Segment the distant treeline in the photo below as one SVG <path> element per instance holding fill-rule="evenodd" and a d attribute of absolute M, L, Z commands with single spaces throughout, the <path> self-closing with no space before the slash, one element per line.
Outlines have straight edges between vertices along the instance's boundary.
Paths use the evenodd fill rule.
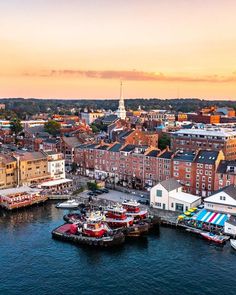
<path fill-rule="evenodd" d="M 86 108 L 90 110 L 102 109 L 111 110 L 116 110 L 118 106 L 118 100 L 108 99 L 101 100 L 95 99 L 80 99 L 76 100 L 64 99 L 37 99 L 10 98 L 6 99 L 1 99 L 0 103 L 6 103 L 6 111 L 1 113 L 1 117 L 11 116 L 17 114 L 22 120 L 32 115 L 39 113 L 44 113 L 46 112 L 50 114 L 56 113 L 65 114 L 70 114 L 70 111 L 73 107 L 78 112 L 82 109 Z M 202 100 L 194 98 L 178 99 L 162 99 L 152 98 L 148 99 L 138 98 L 136 99 L 125 99 L 126 110 L 127 109 L 137 110 L 139 107 L 144 110 L 159 109 L 165 109 L 184 112 L 195 112 L 204 107 L 212 105 L 221 106 L 226 106 L 234 108 L 236 111 L 236 102 L 234 101 L 223 100 L 219 101 L 209 100 Z"/>

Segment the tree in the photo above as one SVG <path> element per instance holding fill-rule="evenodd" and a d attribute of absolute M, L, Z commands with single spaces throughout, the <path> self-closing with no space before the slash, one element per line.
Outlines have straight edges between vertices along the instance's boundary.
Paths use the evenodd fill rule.
<path fill-rule="evenodd" d="M 159 137 L 158 143 L 158 147 L 162 150 L 166 149 L 168 145 L 169 147 L 170 145 L 170 136 L 167 134 L 165 133 Z"/>
<path fill-rule="evenodd" d="M 60 130 L 61 126 L 60 123 L 53 120 L 50 120 L 44 124 L 44 130 L 54 136 L 56 136 L 60 134 Z"/>
<path fill-rule="evenodd" d="M 96 125 L 92 124 L 91 123 L 91 128 L 93 133 L 98 133 L 99 131 L 99 130 Z"/>
<path fill-rule="evenodd" d="M 23 127 L 21 123 L 20 119 L 16 118 L 14 120 L 13 118 L 10 122 L 10 129 L 12 133 L 15 137 L 15 142 L 17 145 L 17 137 L 19 133 L 23 130 Z"/>
<path fill-rule="evenodd" d="M 94 190 L 98 189 L 98 186 L 96 182 L 87 182 L 87 186 L 89 190 Z"/>

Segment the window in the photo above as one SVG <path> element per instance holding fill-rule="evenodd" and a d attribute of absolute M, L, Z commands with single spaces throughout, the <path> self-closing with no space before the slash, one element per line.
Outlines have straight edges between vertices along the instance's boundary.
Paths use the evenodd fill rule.
<path fill-rule="evenodd" d="M 158 207 L 162 207 L 162 204 L 160 203 L 156 203 L 154 204 Z"/>
<path fill-rule="evenodd" d="M 174 176 L 177 177 L 179 176 L 179 173 L 178 172 L 174 172 Z"/>
<path fill-rule="evenodd" d="M 162 197 L 162 190 L 157 190 L 156 193 L 157 198 L 158 197 Z"/>
<path fill-rule="evenodd" d="M 173 208 L 174 207 L 174 203 L 171 203 L 171 207 Z"/>

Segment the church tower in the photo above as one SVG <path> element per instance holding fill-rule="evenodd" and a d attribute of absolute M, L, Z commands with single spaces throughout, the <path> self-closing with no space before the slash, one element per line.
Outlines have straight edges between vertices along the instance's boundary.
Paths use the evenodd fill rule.
<path fill-rule="evenodd" d="M 120 83 L 120 94 L 119 105 L 118 109 L 116 113 L 118 118 L 123 119 L 123 121 L 126 117 L 126 112 L 124 102 L 123 93 L 123 89 L 122 80 Z"/>

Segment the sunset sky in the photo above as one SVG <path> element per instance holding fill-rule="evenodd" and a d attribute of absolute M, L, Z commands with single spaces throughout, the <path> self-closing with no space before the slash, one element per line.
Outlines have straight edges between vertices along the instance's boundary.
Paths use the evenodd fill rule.
<path fill-rule="evenodd" d="M 116 98 L 119 94 L 119 80 L 124 80 L 124 94 L 125 98 L 146 97 L 172 98 L 177 97 L 196 97 L 208 99 L 236 99 L 236 0 L 100 0 L 1 0 L 0 5 L 0 97 L 73 98 Z"/>

